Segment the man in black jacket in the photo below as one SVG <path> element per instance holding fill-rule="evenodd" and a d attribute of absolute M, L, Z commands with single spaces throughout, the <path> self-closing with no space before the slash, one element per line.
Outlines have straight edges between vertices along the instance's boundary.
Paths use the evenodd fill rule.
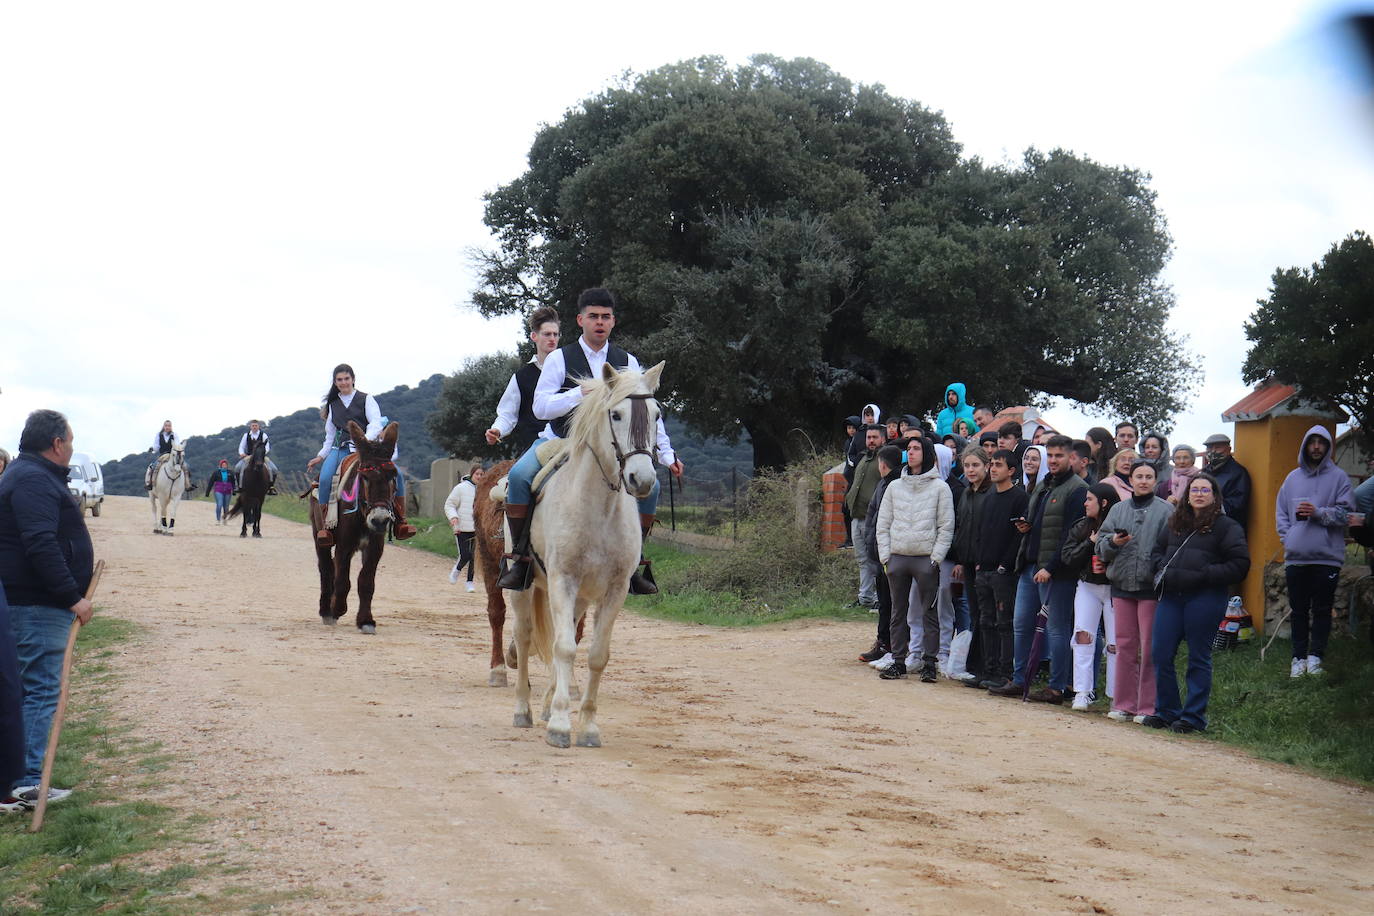
<path fill-rule="evenodd" d="M 36 804 L 50 726 L 59 699 L 61 671 L 67 638 L 74 619 L 89 622 L 94 608 L 84 595 L 93 571 L 93 548 L 81 512 L 67 491 L 67 467 L 74 450 L 72 430 L 65 417 L 55 410 L 38 410 L 29 415 L 21 436 L 19 456 L 0 478 L 0 581 L 8 598 L 23 690 L 24 773 L 13 782 L 11 804 L 28 807 Z M 50 788 L 48 802 L 64 799 L 71 790 Z"/>
<path fill-rule="evenodd" d="M 1230 438 L 1224 434 L 1213 434 L 1204 440 L 1207 457 L 1207 469 L 1217 480 L 1221 488 L 1223 507 L 1226 514 L 1237 521 L 1244 530 L 1247 526 L 1251 488 L 1251 480 L 1248 470 L 1233 457 Z"/>
<path fill-rule="evenodd" d="M 988 478 L 992 487 L 984 502 L 975 549 L 975 588 L 978 595 L 979 621 L 984 679 L 976 685 L 987 689 L 1004 687 L 1012 681 L 1014 654 L 1013 619 L 1016 591 L 1016 559 L 1022 536 L 1014 523 L 1027 515 L 1027 494 L 1018 482 L 1020 469 L 1013 451 L 999 448 L 991 454 L 988 466 Z"/>
<path fill-rule="evenodd" d="M 859 660 L 868 663 L 877 662 L 888 654 L 888 646 L 891 605 L 891 595 L 886 576 L 878 556 L 876 536 L 877 518 L 886 489 L 890 483 L 900 477 L 902 467 L 900 450 L 894 445 L 885 445 L 878 449 L 876 456 L 877 466 L 881 476 L 871 496 L 865 520 L 862 527 L 863 535 L 862 542 L 856 546 L 863 551 L 877 569 L 876 583 L 878 620 L 877 627 L 877 637 L 871 649 L 859 655 Z"/>

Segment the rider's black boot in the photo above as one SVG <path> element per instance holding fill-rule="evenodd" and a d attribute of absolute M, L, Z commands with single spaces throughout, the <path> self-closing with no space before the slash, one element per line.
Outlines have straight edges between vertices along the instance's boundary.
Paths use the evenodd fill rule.
<path fill-rule="evenodd" d="M 519 591 L 527 589 L 531 583 L 530 554 L 528 523 L 529 505 L 506 504 L 506 514 L 512 537 L 511 551 L 503 556 L 502 563 L 504 568 L 497 584 L 504 589 Z"/>
<path fill-rule="evenodd" d="M 643 571 L 636 570 L 631 577 L 629 587 L 629 593 L 635 595 L 658 594 L 658 589 L 652 571 L 652 561 L 644 558 L 641 552 L 640 566 Z M 655 516 L 640 514 L 642 542 L 646 539 L 655 520 Z"/>
<path fill-rule="evenodd" d="M 269 487 L 267 491 L 267 495 L 279 495 L 275 485 L 276 483 L 276 476 L 275 474 L 270 478 Z"/>

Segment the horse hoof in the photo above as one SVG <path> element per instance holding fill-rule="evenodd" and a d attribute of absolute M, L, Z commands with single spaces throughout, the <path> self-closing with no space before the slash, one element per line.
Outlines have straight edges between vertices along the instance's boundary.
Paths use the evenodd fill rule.
<path fill-rule="evenodd" d="M 373 624 L 366 624 L 359 627 L 360 633 L 367 635 L 375 635 L 376 631 L 376 626 Z"/>
<path fill-rule="evenodd" d="M 262 536 L 260 532 L 254 532 L 252 536 L 255 538 L 261 538 Z"/>
<path fill-rule="evenodd" d="M 494 668 L 489 671 L 488 686 L 493 687 L 507 687 L 507 670 L 504 668 Z"/>
<path fill-rule="evenodd" d="M 337 621 L 334 617 L 321 615 L 321 621 L 323 625 L 332 627 L 336 625 Z"/>
<path fill-rule="evenodd" d="M 247 533 L 241 531 L 240 535 L 241 539 L 247 537 Z"/>
<path fill-rule="evenodd" d="M 533 728 L 533 721 L 530 712 L 522 713 L 516 712 L 513 718 L 513 726 L 519 728 Z"/>
<path fill-rule="evenodd" d="M 595 748 L 601 747 L 601 741 L 598 733 L 584 731 L 579 736 L 577 740 L 577 746 Z"/>
<path fill-rule="evenodd" d="M 549 745 L 559 748 L 568 748 L 571 744 L 569 732 L 563 731 L 557 731 L 550 729 L 546 731 L 546 740 Z"/>

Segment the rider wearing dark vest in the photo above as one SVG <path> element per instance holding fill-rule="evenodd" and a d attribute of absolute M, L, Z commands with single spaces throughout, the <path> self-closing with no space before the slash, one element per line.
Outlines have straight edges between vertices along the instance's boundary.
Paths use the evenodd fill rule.
<path fill-rule="evenodd" d="M 159 430 L 155 438 L 155 445 L 153 450 L 156 454 L 145 475 L 145 490 L 151 491 L 154 474 L 163 455 L 170 455 L 178 441 L 176 434 L 170 429 L 171 421 L 165 421 L 163 429 Z M 199 488 L 190 479 L 188 474 L 186 492 Z"/>
<path fill-rule="evenodd" d="M 586 356 L 578 342 L 574 342 L 560 348 L 566 367 L 564 382 L 559 389 L 560 393 L 570 390 L 578 385 L 581 380 L 591 378 L 592 372 Z M 627 351 L 607 342 L 607 364 L 619 370 L 624 370 L 629 364 L 629 355 Z M 556 435 L 561 438 L 566 438 L 575 410 L 548 422 Z"/>
<path fill-rule="evenodd" d="M 345 405 L 340 397 L 332 400 L 329 408 L 330 418 L 338 435 L 343 436 L 343 445 L 351 452 L 356 450 L 351 438 L 347 432 L 347 423 L 351 420 L 366 430 L 368 423 L 366 412 L 366 403 L 370 395 L 356 388 L 350 404 Z"/>
<path fill-rule="evenodd" d="M 522 453 L 531 446 L 544 427 L 544 422 L 535 416 L 532 409 L 534 391 L 541 373 L 541 366 L 531 361 L 520 368 L 514 375 L 520 399 L 516 425 L 512 433 L 517 450 Z"/>
<path fill-rule="evenodd" d="M 258 446 L 263 446 L 265 461 L 270 475 L 268 495 L 277 495 L 275 484 L 278 474 L 278 470 L 270 455 L 270 441 L 266 430 L 262 428 L 258 421 L 254 420 L 250 422 L 249 428 L 244 434 L 239 445 L 240 458 L 233 469 L 237 480 L 241 480 L 247 467 L 248 460 L 252 455 Z M 260 427 L 255 435 L 252 428 L 255 424 Z M 233 492 L 238 492 L 237 484 Z"/>
<path fill-rule="evenodd" d="M 157 438 L 158 445 L 157 450 L 158 456 L 167 455 L 171 453 L 176 440 L 175 434 L 163 431 L 159 431 Z"/>

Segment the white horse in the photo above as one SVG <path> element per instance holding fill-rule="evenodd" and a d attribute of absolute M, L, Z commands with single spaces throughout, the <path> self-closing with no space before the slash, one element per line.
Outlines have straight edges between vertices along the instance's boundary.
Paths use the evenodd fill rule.
<path fill-rule="evenodd" d="M 177 443 L 156 468 L 153 479 L 153 487 L 149 494 L 152 508 L 154 528 L 152 533 L 174 535 L 175 518 L 178 504 L 187 487 L 189 471 L 185 460 L 183 443 Z"/>
<path fill-rule="evenodd" d="M 531 649 L 553 669 L 553 682 L 546 697 L 547 742 L 555 747 L 569 747 L 571 734 L 570 701 L 578 624 L 591 606 L 596 608 L 587 656 L 590 676 L 580 702 L 578 746 L 598 747 L 602 744 L 595 717 L 599 684 L 608 659 L 611 630 L 627 596 L 629 580 L 640 560 L 641 538 L 637 500 L 649 494 L 656 479 L 652 454 L 660 408 L 652 396 L 664 366 L 663 362 L 644 372 L 603 367 L 602 378 L 582 383 L 587 392 L 577 408 L 561 456 L 546 466 L 542 498 L 531 522 L 530 543 L 535 556 L 531 588 L 509 594 L 514 614 L 514 639 L 517 671 L 515 727 L 533 727 L 530 703 L 529 661 Z"/>

